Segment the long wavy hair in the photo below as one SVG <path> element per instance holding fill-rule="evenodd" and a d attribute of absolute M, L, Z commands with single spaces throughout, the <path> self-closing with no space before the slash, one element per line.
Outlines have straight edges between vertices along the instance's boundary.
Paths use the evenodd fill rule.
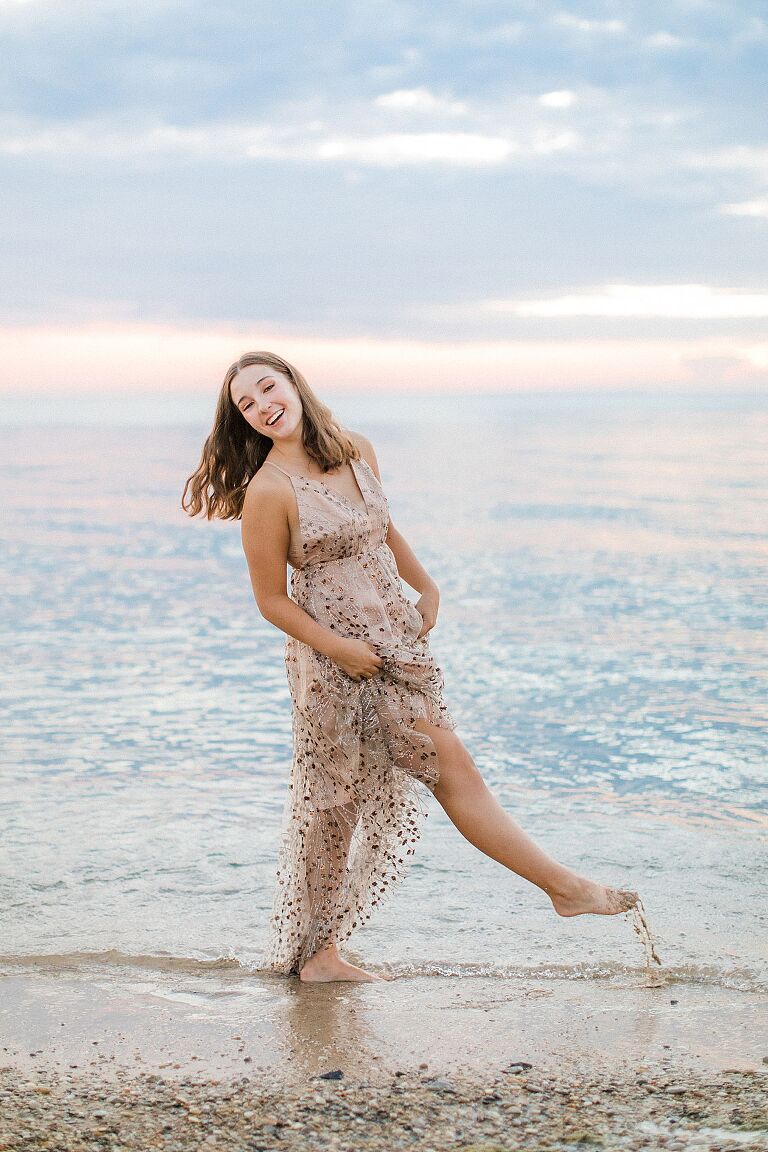
<path fill-rule="evenodd" d="M 303 445 L 308 455 L 326 472 L 360 457 L 359 451 L 350 438 L 336 422 L 329 408 L 317 398 L 300 372 L 284 359 L 270 352 L 247 352 L 228 368 L 218 397 L 212 430 L 204 443 L 198 468 L 187 480 L 181 500 L 182 507 L 191 517 L 205 512 L 207 519 L 241 519 L 247 485 L 263 463 L 273 444 L 271 439 L 252 428 L 231 398 L 231 384 L 239 372 L 250 365 L 263 364 L 286 375 L 297 389 L 303 407 Z"/>

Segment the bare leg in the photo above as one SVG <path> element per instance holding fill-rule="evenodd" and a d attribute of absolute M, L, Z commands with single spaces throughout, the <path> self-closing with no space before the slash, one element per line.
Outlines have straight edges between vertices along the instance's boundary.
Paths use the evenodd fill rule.
<path fill-rule="evenodd" d="M 419 720 L 414 726 L 431 737 L 438 755 L 440 778 L 434 794 L 451 820 L 465 838 L 482 852 L 546 892 L 559 916 L 570 916 L 589 913 L 612 915 L 629 910 L 638 900 L 637 893 L 606 887 L 577 874 L 549 856 L 533 841 L 501 806 L 486 785 L 466 748 L 453 732 Z"/>
<path fill-rule="evenodd" d="M 315 847 L 314 870 L 312 880 L 316 889 L 320 889 L 331 907 L 343 881 L 352 837 L 357 820 L 357 810 L 354 804 L 350 803 L 327 811 L 327 822 L 332 827 Z M 299 974 L 300 981 L 307 983 L 343 981 L 374 982 L 384 979 L 342 959 L 335 944 L 331 944 L 318 950 L 305 962 Z"/>

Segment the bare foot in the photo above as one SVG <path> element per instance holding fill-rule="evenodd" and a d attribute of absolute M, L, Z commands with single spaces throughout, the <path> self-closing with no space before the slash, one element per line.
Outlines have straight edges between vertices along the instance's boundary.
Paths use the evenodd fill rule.
<path fill-rule="evenodd" d="M 376 975 L 346 961 L 341 958 L 335 945 L 330 945 L 314 954 L 304 965 L 299 974 L 300 981 L 309 983 L 314 982 L 352 981 L 357 982 L 377 982 L 384 981 L 384 977 Z"/>
<path fill-rule="evenodd" d="M 573 881 L 566 889 L 549 892 L 554 908 L 558 915 L 565 917 L 589 913 L 605 915 L 615 915 L 628 911 L 637 904 L 639 897 L 637 892 L 607 887 L 574 874 Z"/>

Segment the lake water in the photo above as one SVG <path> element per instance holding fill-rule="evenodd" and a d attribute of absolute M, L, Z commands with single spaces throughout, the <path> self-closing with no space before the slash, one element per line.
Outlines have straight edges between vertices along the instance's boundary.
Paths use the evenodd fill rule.
<path fill-rule="evenodd" d="M 394 520 L 442 587 L 441 615 L 431 641 L 459 732 L 491 786 L 526 829 L 563 862 L 602 881 L 639 890 L 671 979 L 750 990 L 768 989 L 768 795 L 766 763 L 766 556 L 768 423 L 765 403 L 749 396 L 547 395 L 363 396 L 327 396 L 342 422 L 368 435 L 376 446 Z M 1 625 L 4 654 L 0 840 L 0 965 L 99 964 L 148 972 L 228 958 L 250 971 L 261 963 L 290 758 L 290 708 L 283 663 L 283 636 L 260 618 L 251 593 L 237 525 L 188 520 L 178 505 L 184 481 L 197 462 L 213 401 L 116 397 L 110 402 L 60 401 L 52 414 L 6 403 L 0 436 L 3 484 Z M 454 972 L 630 981 L 643 971 L 643 952 L 625 917 L 557 919 L 544 895 L 470 848 L 429 798 L 430 815 L 408 879 L 351 943 L 355 954 L 394 974 Z"/>

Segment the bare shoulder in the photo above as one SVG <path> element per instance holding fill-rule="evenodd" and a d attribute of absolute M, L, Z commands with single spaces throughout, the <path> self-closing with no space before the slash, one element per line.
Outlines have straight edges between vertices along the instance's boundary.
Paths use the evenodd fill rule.
<path fill-rule="evenodd" d="M 363 459 L 365 459 L 378 479 L 381 480 L 378 462 L 374 448 L 369 439 L 359 433 L 346 429 L 346 433 L 358 449 Z"/>
<path fill-rule="evenodd" d="M 242 509 L 242 527 L 244 533 L 268 524 L 273 525 L 277 522 L 287 522 L 291 510 L 292 488 L 291 481 L 274 467 L 261 467 L 249 481 Z"/>
<path fill-rule="evenodd" d="M 261 612 L 266 597 L 284 595 L 286 590 L 286 566 L 288 562 L 293 528 L 290 502 L 293 498 L 291 481 L 274 467 L 260 468 L 249 481 L 245 494 L 242 511 L 241 538 L 255 596 Z"/>

